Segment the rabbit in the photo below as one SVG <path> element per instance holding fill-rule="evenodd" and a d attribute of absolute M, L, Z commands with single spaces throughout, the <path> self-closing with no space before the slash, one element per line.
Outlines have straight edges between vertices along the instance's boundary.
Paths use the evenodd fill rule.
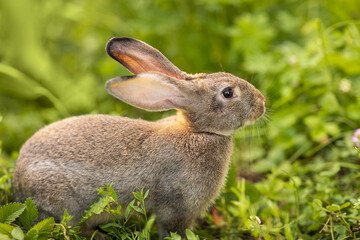
<path fill-rule="evenodd" d="M 148 210 L 155 213 L 160 239 L 167 237 L 173 232 L 185 237 L 185 230 L 191 227 L 195 219 L 212 204 L 219 194 L 227 176 L 232 150 L 232 135 L 239 128 L 254 121 L 265 113 L 265 98 L 252 84 L 227 72 L 190 74 L 180 70 L 156 49 L 141 41 L 126 37 L 117 37 L 109 40 L 106 47 L 107 53 L 134 74 L 133 76 L 121 76 L 108 80 L 105 87 L 111 95 L 133 106 L 150 111 L 165 111 L 171 109 L 178 110 L 175 115 L 154 122 L 124 117 L 105 115 L 88 115 L 71 117 L 51 124 L 36 132 L 21 148 L 13 175 L 14 191 L 17 201 L 23 201 L 30 196 L 39 208 L 39 220 L 49 217 L 53 217 L 60 222 L 65 208 L 74 217 L 69 224 L 76 224 L 91 203 L 98 200 L 96 188 L 111 182 L 122 206 L 126 206 L 133 198 L 132 192 L 139 188 L 150 191 L 145 203 Z M 111 219 L 105 213 L 90 218 L 81 226 L 81 233 L 89 239 L 98 225 L 107 223 Z M 104 239 L 104 235 L 96 234 L 95 238 Z"/>

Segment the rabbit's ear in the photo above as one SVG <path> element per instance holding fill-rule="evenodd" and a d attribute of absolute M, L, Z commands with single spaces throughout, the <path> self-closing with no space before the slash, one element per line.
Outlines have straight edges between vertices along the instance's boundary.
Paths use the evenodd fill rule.
<path fill-rule="evenodd" d="M 143 109 L 150 111 L 163 111 L 177 108 L 182 109 L 186 104 L 186 100 L 185 95 L 181 92 L 177 86 L 177 82 L 182 82 L 157 72 L 151 72 L 147 73 L 143 73 L 138 75 L 132 76 L 117 77 L 109 80 L 106 84 L 106 88 L 109 93 L 117 98 L 134 106 Z"/>
<path fill-rule="evenodd" d="M 119 37 L 110 39 L 106 46 L 106 50 L 109 55 L 113 58 L 119 62 L 124 66 L 130 71 L 135 74 L 140 74 L 140 73 L 153 71 L 160 72 L 172 77 L 179 79 L 183 79 L 186 74 L 180 70 L 173 64 L 160 52 L 158 50 L 143 42 L 135 39 L 124 37 Z"/>

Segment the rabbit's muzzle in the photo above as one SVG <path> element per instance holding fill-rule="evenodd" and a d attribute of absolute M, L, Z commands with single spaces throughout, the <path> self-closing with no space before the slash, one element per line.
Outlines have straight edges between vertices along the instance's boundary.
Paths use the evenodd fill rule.
<path fill-rule="evenodd" d="M 257 90 L 253 101 L 251 105 L 251 114 L 248 120 L 247 119 L 247 123 L 253 122 L 259 118 L 264 114 L 266 110 L 265 103 L 265 98 L 261 93 L 261 92 Z"/>

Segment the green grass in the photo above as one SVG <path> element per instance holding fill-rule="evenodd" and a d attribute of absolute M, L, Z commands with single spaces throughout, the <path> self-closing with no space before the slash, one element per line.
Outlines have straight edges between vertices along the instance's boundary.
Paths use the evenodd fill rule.
<path fill-rule="evenodd" d="M 105 80 L 130 73 L 106 55 L 104 48 L 108 39 L 115 36 L 128 36 L 142 40 L 159 49 L 181 69 L 189 73 L 227 71 L 248 80 L 263 92 L 267 99 L 268 116 L 253 126 L 237 131 L 234 136 L 235 145 L 228 180 L 221 195 L 211 209 L 196 221 L 193 232 L 203 239 L 360 239 L 359 211 L 360 203 L 360 153 L 352 141 L 353 132 L 360 127 L 360 23 L 360 0 L 335 1 L 259 0 L 236 1 L 232 0 L 196 0 L 72 1 L 13 1 L 0 1 L 0 138 L 2 145 L 0 159 L 0 202 L 1 206 L 14 202 L 11 187 L 12 174 L 20 147 L 33 133 L 45 125 L 69 116 L 90 113 L 101 113 L 156 120 L 174 113 L 150 113 L 137 109 L 118 101 L 107 94 L 104 88 Z M 154 217 L 150 216 L 130 224 L 127 233 L 131 235 L 146 229 L 147 237 L 157 237 L 156 225 L 151 225 Z M 76 226 L 50 222 L 54 239 L 77 236 Z M 29 231 L 29 225 L 24 226 L 17 217 L 11 224 L 11 233 L 21 238 L 21 232 L 26 236 Z M 116 229 L 116 222 L 107 226 L 116 236 L 120 236 Z M 189 238 L 196 239 L 189 231 Z"/>

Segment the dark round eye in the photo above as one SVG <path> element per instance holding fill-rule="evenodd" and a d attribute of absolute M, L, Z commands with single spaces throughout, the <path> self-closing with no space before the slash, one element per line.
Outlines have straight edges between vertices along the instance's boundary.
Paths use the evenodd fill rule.
<path fill-rule="evenodd" d="M 222 91 L 222 93 L 223 97 L 227 98 L 231 98 L 233 95 L 233 89 L 229 87 L 228 87 L 226 88 Z"/>

